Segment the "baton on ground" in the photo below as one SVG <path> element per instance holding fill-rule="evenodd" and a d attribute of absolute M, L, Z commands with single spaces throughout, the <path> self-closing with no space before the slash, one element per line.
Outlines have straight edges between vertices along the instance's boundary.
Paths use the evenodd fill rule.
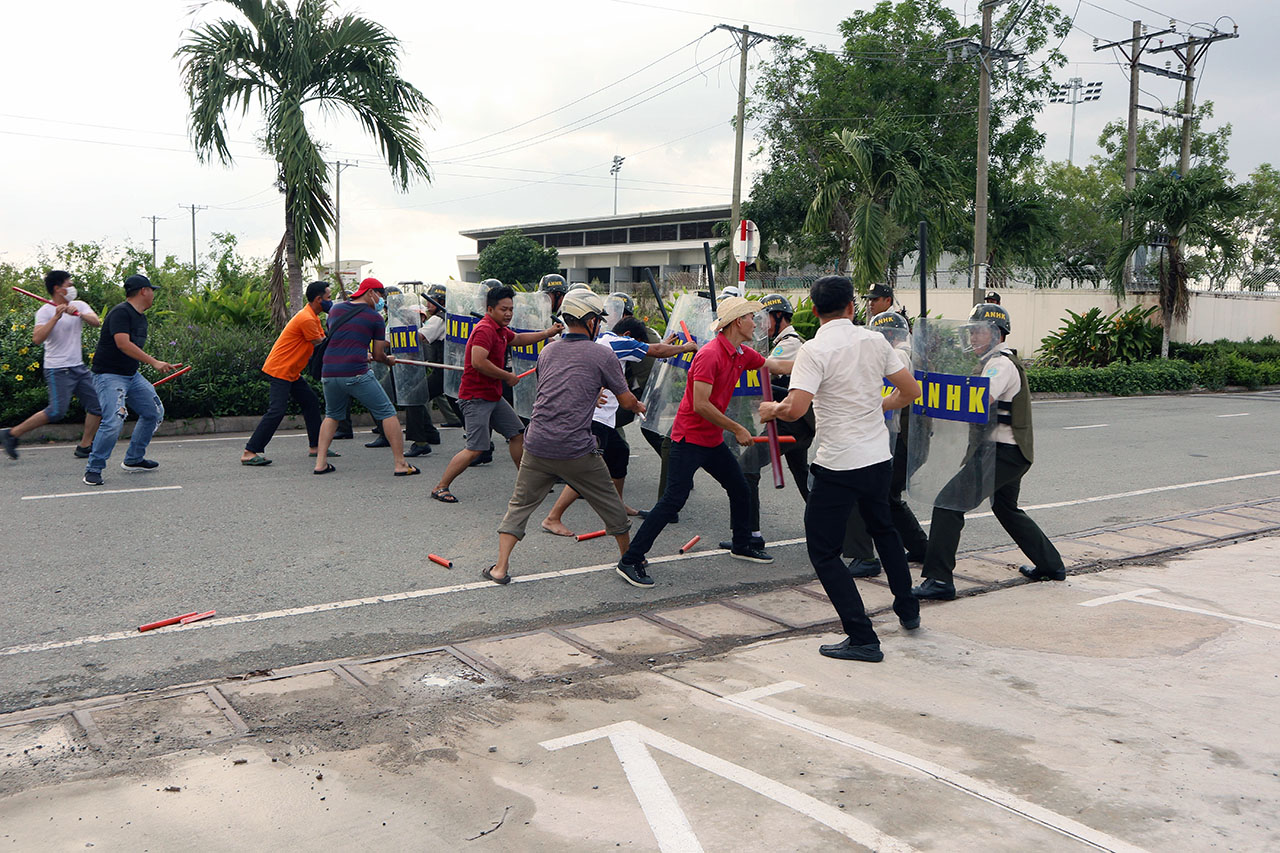
<path fill-rule="evenodd" d="M 417 366 L 421 366 L 448 370 L 463 371 L 464 367 L 460 365 L 454 365 L 424 361 L 413 360 L 396 357 L 396 362 L 400 364 L 407 364 Z"/>
<path fill-rule="evenodd" d="M 669 326 L 670 322 L 670 317 L 662 298 L 659 288 L 650 269 L 645 266 L 644 273 L 653 292 L 659 308 L 664 318 L 665 324 Z"/>
<path fill-rule="evenodd" d="M 189 366 L 183 367 L 179 365 L 177 366 L 182 368 L 152 384 L 155 388 L 190 371 L 193 366 Z"/>
<path fill-rule="evenodd" d="M 15 286 L 11 286 L 11 289 L 21 294 L 37 300 L 43 303 L 56 306 L 56 303 L 50 300 L 31 292 Z M 74 315 L 79 317 L 79 312 L 69 307 L 67 313 Z"/>
<path fill-rule="evenodd" d="M 578 542 L 600 537 L 606 534 L 607 531 L 602 529 L 594 532 L 582 534 L 578 534 L 575 538 Z"/>
<path fill-rule="evenodd" d="M 184 625 L 210 618 L 216 615 L 216 610 L 212 610 L 204 612 L 186 615 L 180 619 L 180 624 Z"/>
<path fill-rule="evenodd" d="M 785 487 L 784 479 L 781 467 L 781 456 L 776 421 L 770 420 L 767 424 L 767 434 L 773 482 L 776 489 L 781 489 Z M 765 402 L 773 402 L 773 397 L 770 374 L 767 367 L 761 366 L 760 372 L 762 396 Z"/>
<path fill-rule="evenodd" d="M 428 553 L 428 559 L 433 562 L 446 568 L 452 568 L 453 564 L 451 560 L 446 559 L 432 553 Z"/>
<path fill-rule="evenodd" d="M 700 540 L 700 535 L 696 535 L 679 549 L 679 553 L 684 554 L 691 550 Z"/>
<path fill-rule="evenodd" d="M 144 632 L 172 625 L 178 624 L 185 619 L 199 615 L 199 611 L 192 612 L 145 624 L 138 627 L 138 632 Z"/>

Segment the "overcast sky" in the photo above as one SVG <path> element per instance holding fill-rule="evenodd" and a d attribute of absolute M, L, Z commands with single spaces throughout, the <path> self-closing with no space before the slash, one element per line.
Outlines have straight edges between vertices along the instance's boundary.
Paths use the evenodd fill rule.
<path fill-rule="evenodd" d="M 328 145 L 329 157 L 359 161 L 342 175 L 342 256 L 370 259 L 381 279 L 440 281 L 458 275 L 455 255 L 475 250 L 459 229 L 610 214 L 615 200 L 609 165 L 614 154 L 626 157 L 619 184 L 619 213 L 723 203 L 730 199 L 737 57 L 730 34 L 708 31 L 719 22 L 802 36 L 814 44 L 837 45 L 837 21 L 873 0 L 734 0 L 556 0 L 446 4 L 367 0 L 338 6 L 374 18 L 403 41 L 403 75 L 433 100 L 439 115 L 423 132 L 435 179 L 397 194 L 373 147 L 351 119 L 341 116 L 314 123 L 314 134 Z M 232 231 L 249 255 L 269 255 L 282 235 L 283 202 L 272 186 L 274 169 L 253 144 L 261 125 L 256 111 L 231 127 L 235 165 L 199 164 L 186 138 L 186 102 L 173 54 L 188 27 L 230 13 L 226 5 L 164 0 L 64 0 L 58 3 L 5 3 L 0 18 L 7 36 L 0 67 L 0 262 L 33 264 L 40 248 L 73 240 L 150 247 L 152 215 L 158 216 L 159 253 L 190 257 L 191 217 L 180 205 L 206 205 L 195 220 L 202 254 L 212 231 Z M 1061 0 L 1077 24 L 1062 48 L 1072 62 L 1060 75 L 1104 82 L 1102 100 L 1078 108 L 1075 150 L 1077 164 L 1096 152 L 1096 138 L 1105 121 L 1125 115 L 1127 80 L 1110 52 L 1093 53 L 1092 35 L 1106 41 L 1128 37 L 1134 17 L 1161 29 L 1173 15 L 1183 31 L 1213 10 L 1235 17 L 1242 37 L 1210 47 L 1196 98 L 1215 101 L 1217 121 L 1233 123 L 1232 166 L 1242 177 L 1262 162 L 1277 162 L 1276 85 L 1267 71 L 1280 25 L 1274 0 Z M 1067 156 L 1071 107 L 1049 104 L 1040 118 L 1051 160 Z M 1176 101 L 1181 83 L 1144 74 L 1145 103 Z M 973 15 L 978 0 L 949 0 L 958 13 Z M 769 55 L 764 44 L 752 55 L 753 64 Z"/>

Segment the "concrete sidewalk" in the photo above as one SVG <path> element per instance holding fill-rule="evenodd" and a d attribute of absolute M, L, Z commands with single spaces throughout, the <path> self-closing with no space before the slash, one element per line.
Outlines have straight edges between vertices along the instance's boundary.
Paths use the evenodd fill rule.
<path fill-rule="evenodd" d="M 1280 641 L 1280 538 L 1251 538 L 1280 529 L 1280 500 L 1224 508 L 1059 542 L 1074 574 L 1064 583 L 1022 584 L 1004 551 L 966 555 L 959 601 L 926 606 L 920 632 L 899 630 L 883 583 L 859 582 L 869 606 L 877 608 L 886 661 L 875 666 L 822 659 L 815 646 L 832 640 L 833 613 L 815 583 L 509 637 L 485 637 L 384 658 L 338 660 L 151 692 L 38 708 L 0 717 L 0 839 L 19 849 L 330 849 L 358 845 L 394 849 L 594 850 L 614 846 L 647 850 L 1066 850 L 1275 849 L 1280 846 L 1280 752 L 1269 729 L 1280 695 L 1274 662 Z"/>

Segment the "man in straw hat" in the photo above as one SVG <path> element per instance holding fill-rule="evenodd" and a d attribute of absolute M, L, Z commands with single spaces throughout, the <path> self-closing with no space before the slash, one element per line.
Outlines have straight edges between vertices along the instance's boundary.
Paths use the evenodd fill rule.
<path fill-rule="evenodd" d="M 724 415 L 741 374 L 764 366 L 775 373 L 790 373 L 792 362 L 766 358 L 746 344 L 754 338 L 755 316 L 760 309 L 760 304 L 735 295 L 720 302 L 712 329 L 718 333 L 714 339 L 699 349 L 690 366 L 687 384 L 672 429 L 667 489 L 649 514 L 618 565 L 616 572 L 635 587 L 649 587 L 654 583 L 645 570 L 645 556 L 666 525 L 672 522 L 687 501 L 696 471 L 701 468 L 719 482 L 729 496 L 733 558 L 760 563 L 771 563 L 774 559 L 763 550 L 751 544 L 749 487 L 734 452 L 725 444 L 724 431 L 730 431 L 741 446 L 751 446 L 754 440 L 749 430 Z"/>

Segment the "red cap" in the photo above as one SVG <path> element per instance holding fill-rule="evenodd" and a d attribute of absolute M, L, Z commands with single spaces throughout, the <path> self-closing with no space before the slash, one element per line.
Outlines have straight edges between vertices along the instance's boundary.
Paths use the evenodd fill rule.
<path fill-rule="evenodd" d="M 385 286 L 380 281 L 375 278 L 370 277 L 363 280 L 356 291 L 351 295 L 350 299 L 357 299 L 366 293 L 371 290 L 385 290 Z"/>

